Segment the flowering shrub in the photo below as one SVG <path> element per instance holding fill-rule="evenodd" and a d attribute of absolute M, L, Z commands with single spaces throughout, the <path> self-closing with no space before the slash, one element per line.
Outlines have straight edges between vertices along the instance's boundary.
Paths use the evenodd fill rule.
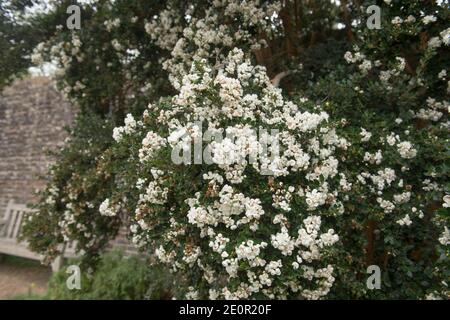
<path fill-rule="evenodd" d="M 121 225 L 126 226 L 134 243 L 180 277 L 178 298 L 309 298 L 447 298 L 449 226 L 448 143 L 449 84 L 448 77 L 449 14 L 444 4 L 416 1 L 383 1 L 381 29 L 370 30 L 365 26 L 365 6 L 353 1 L 338 4 L 328 1 L 309 3 L 266 1 L 231 1 L 191 2 L 164 1 L 147 10 L 136 2 L 119 1 L 84 5 L 90 17 L 83 30 L 69 33 L 62 28 L 35 49 L 34 61 L 47 57 L 57 60 L 61 71 L 56 74 L 64 91 L 82 107 L 80 119 L 60 157 L 36 214 L 25 227 L 24 234 L 33 249 L 54 258 L 63 242 L 77 240 L 87 260 L 99 254 Z M 382 271 L 382 289 L 370 291 L 366 285 L 367 266 L 378 265 Z M 339 9 L 343 12 L 342 18 L 334 13 Z"/>
<path fill-rule="evenodd" d="M 353 215 L 350 230 L 365 230 L 367 236 L 359 237 L 353 234 L 352 239 L 366 242 L 364 263 L 383 266 L 383 283 L 389 286 L 389 297 L 409 296 L 430 298 L 449 295 L 445 279 L 448 275 L 448 244 L 444 235 L 449 220 L 445 202 L 448 192 L 448 81 L 442 76 L 448 67 L 448 30 L 445 25 L 438 22 L 448 20 L 448 12 L 437 6 L 421 6 L 417 1 L 406 4 L 392 1 L 382 10 L 385 22 L 380 30 L 361 29 L 359 36 L 362 41 L 344 54 L 345 64 L 335 69 L 328 76 L 306 88 L 298 88 L 301 93 L 317 99 L 327 98 L 330 103 L 339 103 L 339 108 L 327 108 L 331 118 L 340 117 L 346 119 L 345 131 L 347 139 L 352 142 L 351 155 L 340 165 L 347 168 L 353 188 L 345 211 Z M 357 274 L 347 273 L 335 278 L 357 284 Z M 352 270 L 358 253 L 347 249 L 345 253 L 353 258 L 344 260 Z M 434 287 L 429 283 L 436 283 L 444 279 L 443 286 Z M 398 24 L 396 19 L 400 14 L 406 22 Z M 340 238 L 348 238 L 340 231 Z M 374 297 L 383 296 L 373 292 Z M 429 259 L 430 264 L 422 262 Z"/>
<path fill-rule="evenodd" d="M 117 148 L 129 152 L 131 144 L 139 142 L 129 157 L 136 160 L 136 181 L 126 193 L 138 192 L 134 203 L 129 199 L 123 204 L 124 186 L 119 187 L 116 201 L 106 199 L 99 213 L 109 215 L 121 207 L 133 208 L 134 218 L 131 227 L 134 243 L 153 249 L 160 262 L 167 263 L 174 271 L 183 270 L 191 275 L 187 279 L 188 297 L 205 296 L 212 298 L 244 298 L 257 297 L 282 298 L 293 296 L 317 298 L 327 294 L 334 281 L 332 260 L 327 259 L 339 238 L 331 227 L 336 216 L 340 215 L 343 209 L 340 192 L 345 185 L 345 174 L 338 175 L 338 159 L 349 144 L 345 139 L 338 137 L 326 113 L 303 98 L 300 106 L 284 100 L 279 89 L 272 86 L 262 67 L 253 67 L 240 50 L 231 50 L 223 68 L 216 72 L 202 62 L 195 63 L 190 73 L 183 78 L 179 94 L 168 101 L 150 106 L 139 125 L 129 117 L 125 126 L 116 130 L 122 133 Z M 192 121 L 200 120 L 212 132 L 233 132 L 236 137 L 235 142 L 228 138 L 210 143 L 213 165 L 176 165 L 170 159 L 172 147 L 181 144 L 180 151 L 191 147 L 191 139 L 180 138 L 180 131 L 189 136 L 199 135 L 199 129 Z M 256 126 L 279 129 L 280 157 L 262 157 L 251 166 L 246 156 L 262 148 L 260 142 L 250 137 L 249 130 Z M 230 163 L 221 158 L 235 151 L 240 154 L 239 161 Z M 274 176 L 264 175 L 264 168 L 269 169 Z M 191 186 L 178 184 L 183 180 Z"/>

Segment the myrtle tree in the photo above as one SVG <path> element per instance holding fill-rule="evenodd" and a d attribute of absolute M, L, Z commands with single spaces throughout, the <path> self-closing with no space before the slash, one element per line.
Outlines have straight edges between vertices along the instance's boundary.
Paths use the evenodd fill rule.
<path fill-rule="evenodd" d="M 80 30 L 53 23 L 65 18 L 68 1 L 56 1 L 47 15 L 60 18 L 39 20 L 51 33 L 36 45 L 31 56 L 34 62 L 53 61 L 58 70 L 53 74 L 62 92 L 81 109 L 63 149 L 56 152 L 57 161 L 49 173 L 49 183 L 22 233 L 32 249 L 45 255 L 49 261 L 58 255 L 66 242 L 76 241 L 85 263 L 95 267 L 95 261 L 122 227 L 128 230 L 130 240 L 151 258 L 153 264 L 162 264 L 177 277 L 176 298 L 242 299 L 255 298 L 299 299 L 340 298 L 448 298 L 449 191 L 448 176 L 449 51 L 450 35 L 448 1 L 257 1 L 218 0 L 212 1 L 98 1 L 81 2 L 82 21 Z M 192 153 L 199 139 L 205 144 L 213 162 L 173 162 L 173 149 Z M 368 266 L 378 266 L 381 271 L 381 286 L 367 287 Z M 379 28 L 367 28 L 373 5 L 380 9 Z"/>

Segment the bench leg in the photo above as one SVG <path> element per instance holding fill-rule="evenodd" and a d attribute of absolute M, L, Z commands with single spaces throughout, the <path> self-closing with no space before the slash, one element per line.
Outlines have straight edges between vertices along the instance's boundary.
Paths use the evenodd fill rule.
<path fill-rule="evenodd" d="M 55 272 L 59 271 L 63 265 L 63 258 L 62 256 L 58 256 L 53 262 L 51 265 L 52 271 Z"/>

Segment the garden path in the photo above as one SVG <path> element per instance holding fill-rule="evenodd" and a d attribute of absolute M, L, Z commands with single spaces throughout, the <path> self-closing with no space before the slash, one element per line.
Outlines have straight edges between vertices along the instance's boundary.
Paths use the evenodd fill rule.
<path fill-rule="evenodd" d="M 51 268 L 43 266 L 25 263 L 19 263 L 14 261 L 4 260 L 0 262 L 0 300 L 5 299 L 13 299 L 18 296 L 23 297 L 45 294 L 47 287 L 47 283 L 51 274 Z"/>

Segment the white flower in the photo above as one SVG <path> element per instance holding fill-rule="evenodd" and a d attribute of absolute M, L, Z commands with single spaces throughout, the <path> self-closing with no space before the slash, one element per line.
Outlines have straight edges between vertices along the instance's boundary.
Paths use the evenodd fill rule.
<path fill-rule="evenodd" d="M 394 195 L 394 200 L 396 204 L 401 204 L 409 202 L 411 197 L 411 192 L 408 191 L 401 194 Z"/>
<path fill-rule="evenodd" d="M 450 195 L 445 195 L 443 198 L 443 203 L 444 201 L 443 206 L 445 208 L 450 208 Z"/>
<path fill-rule="evenodd" d="M 281 260 L 276 260 L 278 261 L 271 261 L 266 265 L 265 269 L 269 274 L 274 276 L 277 275 L 281 275 L 281 270 L 282 264 Z"/>
<path fill-rule="evenodd" d="M 414 16 L 410 15 L 409 15 L 406 20 L 406 22 L 411 23 L 412 23 L 416 22 L 416 18 Z"/>
<path fill-rule="evenodd" d="M 289 235 L 288 232 L 287 228 L 283 227 L 281 231 L 275 235 L 271 235 L 271 242 L 273 247 L 280 250 L 283 255 L 288 256 L 286 255 L 291 255 L 294 248 L 295 243 Z"/>
<path fill-rule="evenodd" d="M 161 187 L 158 181 L 151 181 L 147 187 L 144 194 L 141 194 L 140 197 L 139 202 L 141 203 L 145 202 L 153 204 L 163 204 L 167 201 L 168 189 L 167 187 Z"/>
<path fill-rule="evenodd" d="M 398 151 L 401 157 L 406 159 L 410 159 L 415 157 L 417 154 L 417 150 L 413 148 L 413 146 L 409 141 L 405 141 L 397 144 Z"/>
<path fill-rule="evenodd" d="M 255 244 L 252 240 L 248 240 L 248 241 L 242 243 L 235 249 L 238 261 L 239 260 L 247 260 L 251 261 L 257 259 L 261 251 L 264 248 L 268 245 L 264 242 L 263 242 L 259 244 Z"/>
<path fill-rule="evenodd" d="M 315 189 L 310 192 L 306 192 L 306 201 L 309 210 L 313 210 L 322 205 L 325 204 L 326 200 L 328 196 L 326 192 L 320 192 L 319 190 Z"/>
<path fill-rule="evenodd" d="M 383 158 L 381 151 L 382 150 L 378 150 L 375 154 L 372 154 L 368 152 L 365 152 L 364 158 L 363 160 L 372 164 L 380 164 Z"/>
<path fill-rule="evenodd" d="M 425 296 L 425 299 L 428 300 L 443 300 L 441 296 L 439 296 L 439 294 L 435 292 L 431 293 L 430 293 Z"/>
<path fill-rule="evenodd" d="M 230 240 L 229 238 L 223 237 L 223 236 L 220 232 L 215 238 L 215 240 L 214 241 L 210 241 L 209 246 L 210 247 L 211 247 L 213 251 L 220 253 L 221 253 L 224 251 L 227 244 Z M 228 254 L 224 257 L 228 256 Z"/>
<path fill-rule="evenodd" d="M 406 60 L 402 57 L 396 57 L 397 64 L 396 67 L 397 70 L 402 71 L 405 69 L 406 65 Z"/>
<path fill-rule="evenodd" d="M 198 300 L 199 298 L 199 292 L 192 287 L 189 287 L 188 290 L 189 290 L 186 294 L 185 298 L 188 300 Z"/>
<path fill-rule="evenodd" d="M 391 23 L 395 25 L 399 25 L 403 23 L 403 19 L 398 16 L 394 17 L 391 21 Z"/>
<path fill-rule="evenodd" d="M 338 235 L 334 233 L 334 231 L 333 229 L 329 229 L 328 231 L 320 236 L 321 244 L 321 245 L 326 246 L 330 246 L 337 242 L 339 239 Z"/>
<path fill-rule="evenodd" d="M 372 62 L 368 60 L 364 60 L 358 67 L 361 71 L 363 74 L 367 74 L 372 68 Z"/>
<path fill-rule="evenodd" d="M 351 52 L 349 51 L 348 51 L 344 54 L 344 58 L 347 62 L 348 63 L 353 63 L 355 61 Z"/>
<path fill-rule="evenodd" d="M 117 214 L 118 208 L 116 207 L 112 207 L 109 199 L 105 199 L 101 204 L 99 208 L 99 211 L 101 215 L 108 216 L 116 216 Z"/>
<path fill-rule="evenodd" d="M 380 73 L 379 77 L 382 82 L 387 83 L 391 77 L 392 76 L 392 72 L 388 70 L 389 71 L 380 71 Z"/>
<path fill-rule="evenodd" d="M 386 137 L 386 142 L 391 146 L 395 145 L 395 144 L 399 139 L 398 135 L 396 135 L 393 133 L 390 134 L 390 135 Z"/>
<path fill-rule="evenodd" d="M 104 23 L 105 26 L 107 30 L 108 31 L 110 32 L 114 27 L 118 27 L 120 24 L 120 18 L 117 18 L 113 20 L 106 20 Z"/>
<path fill-rule="evenodd" d="M 117 39 L 113 39 L 111 42 L 112 45 L 116 51 L 121 51 L 123 48 L 119 41 Z"/>
<path fill-rule="evenodd" d="M 443 245 L 449 245 L 450 243 L 450 231 L 445 225 L 443 232 L 439 238 L 439 242 Z"/>
<path fill-rule="evenodd" d="M 362 142 L 366 142 L 369 141 L 372 135 L 371 133 L 367 131 L 363 128 L 361 128 L 361 130 L 360 134 L 362 138 L 361 139 Z"/>
<path fill-rule="evenodd" d="M 438 48 L 440 47 L 442 43 L 439 37 L 432 37 L 428 42 L 428 47 L 433 49 L 434 48 Z"/>
<path fill-rule="evenodd" d="M 131 114 L 127 114 L 127 115 L 124 121 L 125 125 L 121 127 L 117 127 L 113 129 L 113 139 L 118 142 L 123 138 L 123 134 L 130 134 L 134 132 L 136 128 L 137 124 L 137 123 L 134 118 Z"/>
<path fill-rule="evenodd" d="M 409 214 L 406 214 L 403 218 L 396 221 L 396 223 L 402 226 L 404 225 L 408 226 L 412 224 L 412 220 L 410 218 Z"/>
<path fill-rule="evenodd" d="M 384 209 L 385 214 L 386 213 L 389 213 L 393 211 L 395 208 L 395 206 L 391 201 L 385 200 L 379 197 L 378 199 L 377 197 L 377 201 L 382 209 Z"/>
<path fill-rule="evenodd" d="M 141 162 L 143 162 L 150 158 L 153 154 L 153 153 L 166 145 L 166 139 L 163 138 L 156 133 L 152 131 L 149 131 L 146 136 L 142 141 L 142 147 L 139 151 L 139 158 Z"/>
<path fill-rule="evenodd" d="M 432 15 L 428 15 L 422 18 L 422 22 L 426 25 L 432 22 L 438 21 L 436 20 L 438 19 L 434 16 Z"/>
<path fill-rule="evenodd" d="M 440 31 L 440 35 L 444 44 L 448 46 L 450 43 L 450 28 L 449 28 L 445 30 L 444 29 L 441 33 Z"/>

